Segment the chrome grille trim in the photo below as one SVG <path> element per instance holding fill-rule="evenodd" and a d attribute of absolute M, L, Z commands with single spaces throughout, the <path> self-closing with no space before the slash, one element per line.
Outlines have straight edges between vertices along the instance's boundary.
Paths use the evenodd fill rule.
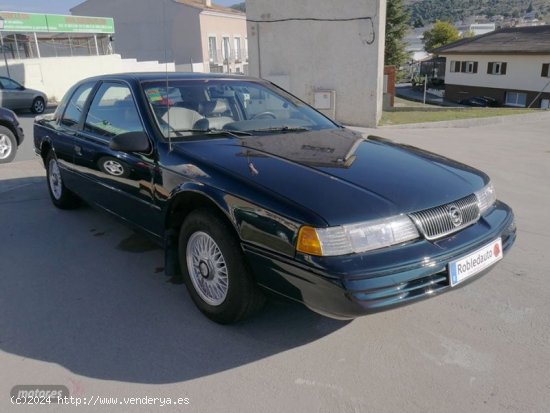
<path fill-rule="evenodd" d="M 421 211 L 409 214 L 409 216 L 426 239 L 433 240 L 452 234 L 476 222 L 480 218 L 480 213 L 476 196 L 473 194 L 466 197 L 444 205 Z M 462 222 L 459 226 L 454 226 L 450 211 L 454 207 L 458 208 L 461 214 Z"/>

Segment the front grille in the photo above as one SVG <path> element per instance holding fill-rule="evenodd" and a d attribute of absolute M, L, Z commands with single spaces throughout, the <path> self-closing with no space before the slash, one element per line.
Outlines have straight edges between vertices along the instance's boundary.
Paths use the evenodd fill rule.
<path fill-rule="evenodd" d="M 433 240 L 456 232 L 474 223 L 479 219 L 480 213 L 477 202 L 477 197 L 473 194 L 454 202 L 433 208 L 410 214 L 410 216 L 426 239 Z"/>

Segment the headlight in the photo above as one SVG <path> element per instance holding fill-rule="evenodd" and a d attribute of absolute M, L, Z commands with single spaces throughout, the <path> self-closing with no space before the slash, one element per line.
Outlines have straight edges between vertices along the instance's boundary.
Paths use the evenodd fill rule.
<path fill-rule="evenodd" d="M 401 215 L 389 218 L 348 225 L 320 229 L 304 226 L 300 229 L 296 248 L 298 252 L 320 256 L 336 256 L 364 252 L 389 246 L 418 238 L 419 234 L 413 222 L 407 216 Z"/>
<path fill-rule="evenodd" d="M 496 192 L 491 182 L 485 186 L 485 187 L 478 191 L 474 193 L 477 199 L 477 201 L 480 212 L 481 215 L 491 207 L 493 206 L 497 199 L 496 196 Z"/>

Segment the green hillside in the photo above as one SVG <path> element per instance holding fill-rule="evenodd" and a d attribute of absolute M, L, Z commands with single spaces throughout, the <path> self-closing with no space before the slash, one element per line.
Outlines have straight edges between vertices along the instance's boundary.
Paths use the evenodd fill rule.
<path fill-rule="evenodd" d="M 496 15 L 501 15 L 507 17 L 522 17 L 530 8 L 540 16 L 543 17 L 550 14 L 550 1 L 546 0 L 534 0 L 532 1 L 518 0 L 414 0 L 405 1 L 411 14 L 411 21 L 421 20 L 428 23 L 438 20 L 445 20 L 454 21 L 461 20 L 468 17 L 478 15 L 486 15 L 490 17 Z"/>

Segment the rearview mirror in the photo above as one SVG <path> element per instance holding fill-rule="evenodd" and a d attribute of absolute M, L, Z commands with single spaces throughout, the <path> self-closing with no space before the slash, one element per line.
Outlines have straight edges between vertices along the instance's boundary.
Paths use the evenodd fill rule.
<path fill-rule="evenodd" d="M 144 132 L 127 132 L 116 136 L 112 138 L 111 142 L 109 144 L 109 148 L 117 151 L 128 152 L 135 152 L 148 153 L 151 149 L 151 145 L 149 140 L 147 136 Z"/>

